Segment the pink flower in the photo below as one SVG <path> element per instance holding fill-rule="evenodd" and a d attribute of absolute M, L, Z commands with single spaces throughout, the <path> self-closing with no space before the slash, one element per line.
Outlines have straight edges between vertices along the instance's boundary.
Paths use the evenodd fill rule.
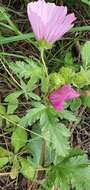
<path fill-rule="evenodd" d="M 40 40 L 44 40 L 52 44 L 53 43 L 57 40 L 61 38 L 66 32 L 72 28 L 74 24 L 72 24 L 76 19 L 74 13 L 70 14 L 67 15 L 67 7 L 65 6 L 57 6 L 53 3 L 47 3 L 43 0 L 38 0 L 37 2 L 33 2 L 29 3 L 27 7 L 27 11 L 28 17 L 32 27 L 33 31 L 34 32 L 37 39 Z"/>
<path fill-rule="evenodd" d="M 73 99 L 79 97 L 80 96 L 79 92 L 75 91 L 71 86 L 72 85 L 65 85 L 52 92 L 51 93 L 48 98 L 49 98 L 50 101 L 54 108 L 58 111 L 62 111 L 64 107 L 64 102 L 67 100 Z"/>

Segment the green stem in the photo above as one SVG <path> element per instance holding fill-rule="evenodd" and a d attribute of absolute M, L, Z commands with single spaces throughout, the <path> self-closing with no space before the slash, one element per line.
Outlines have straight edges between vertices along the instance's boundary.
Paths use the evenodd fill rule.
<path fill-rule="evenodd" d="M 48 72 L 45 61 L 44 60 L 44 50 L 42 48 L 41 53 L 41 59 L 44 67 L 44 71 L 47 78 L 48 80 Z"/>

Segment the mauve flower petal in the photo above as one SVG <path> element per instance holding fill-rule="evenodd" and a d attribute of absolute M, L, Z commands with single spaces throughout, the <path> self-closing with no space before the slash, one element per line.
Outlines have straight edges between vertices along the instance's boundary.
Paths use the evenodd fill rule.
<path fill-rule="evenodd" d="M 75 15 L 73 13 L 68 15 L 67 15 L 64 21 L 60 27 L 59 28 L 58 34 L 61 36 L 73 27 L 73 24 L 72 24 L 76 19 Z"/>
<path fill-rule="evenodd" d="M 59 111 L 63 110 L 64 106 L 65 99 L 66 100 L 68 100 L 79 97 L 80 96 L 79 92 L 75 91 L 71 86 L 72 85 L 63 85 L 65 86 L 61 87 L 50 93 L 49 97 L 48 97 L 51 103 L 56 110 Z"/>
<path fill-rule="evenodd" d="M 29 16 L 29 12 L 32 11 L 32 12 L 37 14 L 37 16 L 39 16 L 42 20 L 43 24 L 46 24 L 47 20 L 47 5 L 46 7 L 47 3 L 43 0 L 38 0 L 40 1 L 28 3 L 27 8 L 28 11 L 29 9 L 28 14 Z"/>
<path fill-rule="evenodd" d="M 35 34 L 36 38 L 40 40 L 41 39 L 44 37 L 44 26 L 40 16 L 39 16 L 35 13 L 30 10 L 30 6 L 28 5 L 27 9 L 28 17 L 31 23 L 32 28 Z"/>
<path fill-rule="evenodd" d="M 71 86 L 72 85 L 65 85 L 61 88 L 64 88 L 62 90 L 66 95 L 64 97 L 65 100 L 67 100 L 79 97 L 80 96 L 79 92 L 75 91 Z"/>
<path fill-rule="evenodd" d="M 54 105 L 54 103 L 52 104 L 55 109 L 59 112 L 63 110 L 64 108 L 64 101 L 61 101 L 58 105 L 58 101 L 56 104 L 56 101 Z"/>
<path fill-rule="evenodd" d="M 28 4 L 27 8 L 27 12 L 29 20 L 31 24 L 33 30 L 38 40 L 46 40 L 48 42 L 53 43 L 57 40 L 61 38 L 67 31 L 73 27 L 73 26 L 72 22 L 76 20 L 74 14 L 68 14 L 67 16 L 67 7 L 63 6 L 57 6 L 53 3 L 47 3 L 43 0 L 39 0 L 36 2 L 32 2 Z"/>
<path fill-rule="evenodd" d="M 72 28 L 74 24 L 72 24 L 76 19 L 76 18 L 73 13 L 71 14 L 70 14 L 66 16 L 64 21 L 60 24 L 58 23 L 56 23 L 55 27 L 52 33 L 50 33 L 48 40 L 49 42 L 53 42 L 59 39 L 68 31 Z"/>
<path fill-rule="evenodd" d="M 56 110 L 59 111 L 63 110 L 64 106 L 64 99 L 61 97 L 57 97 L 57 96 L 50 94 L 52 95 L 48 95 L 50 96 L 48 97 L 51 103 Z"/>
<path fill-rule="evenodd" d="M 64 20 L 67 13 L 67 7 L 62 6 L 58 7 L 60 6 L 56 6 L 52 12 L 51 13 L 52 14 L 49 14 L 49 11 L 48 14 L 49 15 L 51 15 L 49 17 L 48 19 L 50 20 L 48 21 L 45 33 L 45 36 L 49 42 L 51 40 L 48 40 L 52 37 L 51 36 L 53 37 L 57 30 L 57 25 L 59 27 L 62 23 Z M 50 7 L 49 10 L 47 10 L 50 11 Z"/>
<path fill-rule="evenodd" d="M 59 24 L 62 23 L 65 18 L 65 17 L 67 13 L 67 7 L 65 6 L 61 6 L 51 5 L 51 3 L 47 3 L 47 13 L 48 15 L 47 20 L 48 18 L 47 22 L 48 20 L 47 24 L 50 24 L 48 23 L 52 24 L 53 22 L 52 21 L 58 22 Z"/>

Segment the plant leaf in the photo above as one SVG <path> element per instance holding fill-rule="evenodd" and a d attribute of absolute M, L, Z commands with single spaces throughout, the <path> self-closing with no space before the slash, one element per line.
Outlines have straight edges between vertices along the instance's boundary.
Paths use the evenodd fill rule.
<path fill-rule="evenodd" d="M 33 99 L 37 101 L 40 101 L 41 99 L 38 95 L 32 92 L 31 92 L 27 94 L 29 95 L 28 96 Z"/>
<path fill-rule="evenodd" d="M 76 121 L 76 118 L 73 112 L 67 110 L 63 110 L 65 111 L 59 112 L 59 114 L 58 114 L 61 119 L 65 119 L 69 121 Z"/>
<path fill-rule="evenodd" d="M 85 3 L 90 6 L 90 0 L 80 0 L 84 3 Z"/>
<path fill-rule="evenodd" d="M 90 96 L 81 96 L 82 104 L 83 102 L 84 106 L 88 107 L 89 109 L 90 107 Z"/>
<path fill-rule="evenodd" d="M 42 148 L 43 150 L 43 139 L 39 137 L 36 137 L 36 136 L 32 139 L 31 140 L 27 145 L 27 147 L 26 147 L 28 151 L 32 154 L 32 157 L 30 158 L 30 162 L 34 167 L 36 167 L 34 166 L 39 167 L 42 161 L 41 159 L 42 155 L 42 150 L 43 152 Z M 53 153 L 50 147 L 45 145 L 45 153 L 44 166 L 46 166 L 52 163 L 54 159 L 54 154 L 55 154 L 54 150 Z"/>
<path fill-rule="evenodd" d="M 52 144 L 53 149 L 57 151 L 55 152 L 59 155 L 65 156 L 67 153 L 69 148 L 69 144 L 68 139 L 70 135 L 69 129 L 65 128 L 64 124 L 58 122 L 57 117 L 54 115 L 56 114 L 51 111 L 53 110 L 48 108 L 42 104 L 39 104 L 37 107 L 30 110 L 27 115 L 22 118 L 20 122 L 20 125 L 26 127 L 29 125 L 31 125 L 37 121 L 40 120 L 40 126 L 42 131 L 42 135 L 45 139 L 48 145 L 49 142 L 49 145 Z"/>
<path fill-rule="evenodd" d="M 6 97 L 4 101 L 7 102 L 8 102 L 7 114 L 13 114 L 16 109 L 17 109 L 18 105 L 18 99 L 17 99 L 22 93 L 22 91 L 18 91 L 14 92 L 10 94 Z"/>
<path fill-rule="evenodd" d="M 80 98 L 76 99 L 70 100 L 70 107 L 72 111 L 75 111 L 79 109 L 81 105 L 81 103 L 82 103 Z"/>
<path fill-rule="evenodd" d="M 7 150 L 2 147 L 0 147 L 0 158 L 6 157 L 10 157 L 9 158 L 13 156 L 13 153 Z"/>
<path fill-rule="evenodd" d="M 87 41 L 83 46 L 81 50 L 81 54 L 83 62 L 84 67 L 87 68 L 88 68 L 88 65 L 90 68 L 90 41 Z"/>
<path fill-rule="evenodd" d="M 11 143 L 14 148 L 15 152 L 18 152 L 23 146 L 24 148 L 25 143 L 26 145 L 27 139 L 27 133 L 25 129 L 23 128 L 16 128 L 12 135 L 11 139 Z"/>
<path fill-rule="evenodd" d="M 1 168 L 9 162 L 9 158 L 7 157 L 3 157 L 1 158 L 0 159 L 0 168 Z"/>
<path fill-rule="evenodd" d="M 27 126 L 32 124 L 36 122 L 36 121 L 40 119 L 41 115 L 41 114 L 44 110 L 46 108 L 43 104 L 39 104 L 36 108 L 32 108 L 26 115 L 27 116 L 25 116 L 21 119 L 19 124 L 24 127 L 28 127 Z"/>
<path fill-rule="evenodd" d="M 21 164 L 21 168 L 20 172 L 26 177 L 30 180 L 32 180 L 34 176 L 35 172 L 35 168 L 31 166 L 28 160 L 27 159 L 19 158 L 20 164 Z"/>
<path fill-rule="evenodd" d="M 32 157 L 30 162 L 33 164 L 35 165 L 33 166 L 38 165 L 39 165 L 40 161 L 40 159 L 42 148 L 42 139 L 39 137 L 35 137 L 31 140 L 32 141 L 28 143 L 27 146 L 27 151 L 28 149 L 31 154 L 32 154 L 33 158 Z"/>
<path fill-rule="evenodd" d="M 13 164 L 11 169 L 10 174 L 11 179 L 16 179 L 14 178 L 18 177 L 18 175 L 20 168 L 19 162 L 16 156 L 15 156 L 13 160 Z"/>
<path fill-rule="evenodd" d="M 17 115 L 6 115 L 6 118 L 12 122 L 16 124 L 17 123 L 21 120 L 20 119 Z"/>
<path fill-rule="evenodd" d="M 76 87 L 80 88 L 84 88 L 82 87 L 86 86 L 90 84 L 90 80 L 87 74 L 87 71 L 82 68 L 81 67 L 81 71 L 76 73 L 74 77 L 73 78 L 73 83 Z"/>
<path fill-rule="evenodd" d="M 5 115 L 6 114 L 6 110 L 4 106 L 0 104 L 0 114 Z"/>
<path fill-rule="evenodd" d="M 73 66 L 74 62 L 73 57 L 71 53 L 72 52 L 67 52 L 64 59 L 64 65 L 67 66 Z"/>
<path fill-rule="evenodd" d="M 59 163 L 52 167 L 50 171 L 48 173 L 46 181 L 47 187 L 47 189 L 51 187 L 55 184 L 63 190 L 70 190 L 71 187 L 76 189 L 77 190 L 83 190 L 81 189 L 89 190 L 90 188 L 90 165 L 89 160 L 88 160 L 86 155 L 85 154 L 81 155 L 80 156 L 80 152 L 79 155 L 75 153 L 76 155 L 73 154 L 72 156 L 70 155 L 64 159 Z"/>
<path fill-rule="evenodd" d="M 12 102 L 12 104 L 14 100 L 15 101 L 22 93 L 22 91 L 18 91 L 14 92 L 10 94 L 6 97 L 4 101 L 7 102 Z"/>
<path fill-rule="evenodd" d="M 25 63 L 24 61 L 18 61 L 15 63 L 16 62 L 11 62 L 7 63 L 10 69 L 18 76 L 19 76 L 19 78 L 25 77 L 24 78 L 26 79 L 32 77 L 30 76 L 34 76 L 34 77 L 39 79 L 40 77 L 41 79 L 41 75 L 42 73 L 41 68 L 36 61 L 35 61 L 31 59 L 26 59 Z"/>
<path fill-rule="evenodd" d="M 69 129 L 65 128 L 64 124 L 58 122 L 57 118 L 55 117 L 51 111 L 51 109 L 46 109 L 46 111 L 42 113 L 40 120 L 40 124 L 42 127 L 42 133 L 47 143 L 52 144 L 53 149 L 56 151 L 56 155 L 58 155 L 65 156 L 67 153 L 69 149 L 69 144 L 68 139 L 70 135 Z"/>

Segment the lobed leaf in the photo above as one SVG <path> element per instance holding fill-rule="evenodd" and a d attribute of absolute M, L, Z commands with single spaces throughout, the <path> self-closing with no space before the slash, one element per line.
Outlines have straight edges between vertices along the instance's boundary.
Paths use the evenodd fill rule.
<path fill-rule="evenodd" d="M 54 184 L 55 184 L 63 190 L 70 190 L 71 187 L 76 189 L 77 190 L 83 190 L 81 189 L 89 190 L 90 188 L 90 165 L 89 160 L 88 160 L 86 155 L 82 153 L 76 152 L 74 156 L 74 152 L 72 155 L 70 155 L 54 166 L 52 167 L 48 173 L 46 183 L 48 188 L 52 188 Z"/>
<path fill-rule="evenodd" d="M 26 115 L 26 116 L 23 117 L 20 121 L 20 125 L 24 127 L 28 127 L 27 126 L 32 124 L 39 120 L 40 118 L 42 113 L 46 107 L 42 104 L 40 104 L 35 108 L 33 108 L 29 111 L 28 112 Z"/>
<path fill-rule="evenodd" d="M 56 155 L 65 156 L 67 153 L 70 147 L 69 148 L 69 143 L 68 141 L 70 134 L 69 130 L 63 125 L 65 124 L 59 123 L 59 122 L 56 117 L 55 117 L 51 111 L 51 109 L 46 109 L 45 112 L 42 113 L 40 120 L 40 124 L 42 127 L 42 133 L 47 143 L 52 144 L 53 149 L 56 151 Z"/>

